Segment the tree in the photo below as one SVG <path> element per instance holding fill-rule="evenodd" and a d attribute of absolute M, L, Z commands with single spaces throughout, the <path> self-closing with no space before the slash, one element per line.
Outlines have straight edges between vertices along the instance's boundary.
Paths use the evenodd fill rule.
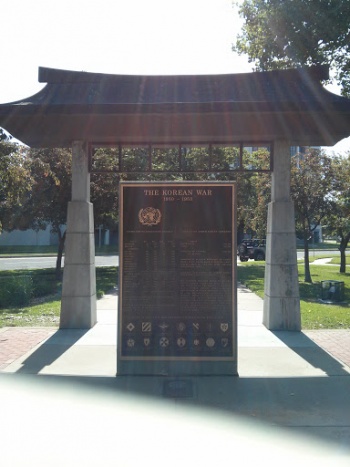
<path fill-rule="evenodd" d="M 343 95 L 350 96 L 350 43 L 349 39 L 350 5 L 349 0 L 295 0 L 291 1 L 279 0 L 244 0 L 239 7 L 240 16 L 245 20 L 241 33 L 237 35 L 233 50 L 241 54 L 247 54 L 250 61 L 254 63 L 257 70 L 263 71 L 310 65 L 329 64 L 334 71 L 336 80 L 341 86 Z"/>
<path fill-rule="evenodd" d="M 119 170 L 119 148 L 99 148 L 95 150 L 92 160 L 91 191 L 91 199 L 94 205 L 95 221 L 96 225 L 103 225 L 108 228 L 114 228 L 118 221 L 118 180 L 190 180 L 225 180 L 234 178 L 235 174 L 232 169 L 239 166 L 239 147 L 216 146 L 212 148 L 212 154 L 211 167 L 209 161 L 209 146 L 199 147 L 185 147 L 181 149 L 181 168 L 186 173 L 181 173 L 179 158 L 179 149 L 178 145 L 152 147 L 151 157 L 153 173 L 149 174 L 149 147 L 125 147 L 121 149 L 123 171 L 119 174 L 110 172 Z M 217 171 L 231 171 L 231 174 L 216 172 Z M 213 170 L 210 174 L 206 173 L 210 168 Z"/>
<path fill-rule="evenodd" d="M 238 217 L 238 244 L 243 239 L 243 233 L 250 233 L 261 239 L 266 238 L 267 220 L 267 207 L 270 200 L 271 190 L 271 180 L 270 173 L 258 172 L 254 170 L 268 170 L 270 167 L 270 151 L 262 147 L 253 151 L 243 150 L 243 168 L 248 172 L 240 173 L 237 179 Z"/>
<path fill-rule="evenodd" d="M 335 233 L 340 240 L 339 251 L 340 249 L 340 273 L 346 273 L 346 249 L 350 240 L 350 153 L 344 158 L 334 156 L 332 160 L 333 168 L 335 176 L 335 191 L 334 208 L 330 215 L 327 217 L 328 231 Z"/>
<path fill-rule="evenodd" d="M 304 245 L 305 282 L 312 283 L 309 261 L 309 241 L 312 237 L 314 231 L 321 223 L 324 218 L 332 213 L 334 209 L 334 169 L 332 163 L 332 159 L 322 151 L 311 149 L 304 154 L 298 154 L 292 158 L 291 165 L 291 195 L 295 205 L 296 224 L 303 237 Z"/>
<path fill-rule="evenodd" d="M 61 263 L 66 235 L 65 228 L 68 202 L 71 198 L 71 152 L 66 149 L 46 149 L 27 149 L 27 158 L 26 162 L 31 178 L 31 186 L 27 193 L 27 198 L 25 203 L 22 208 L 13 221 L 13 227 L 24 230 L 30 228 L 36 230 L 45 229 L 49 223 L 51 227 L 51 232 L 58 235 L 58 251 L 56 263 L 56 273 L 57 277 L 61 277 Z"/>
<path fill-rule="evenodd" d="M 26 200 L 27 191 L 30 184 L 30 178 L 26 164 L 26 160 L 25 155 L 20 146 L 11 142 L 9 137 L 0 129 L 0 230 L 10 230 L 14 227 L 12 222 L 15 214 L 19 211 Z"/>
<path fill-rule="evenodd" d="M 267 225 L 267 208 L 271 198 L 271 177 L 270 173 L 259 172 L 255 172 L 252 178 L 254 198 L 254 208 L 252 220 L 252 228 L 255 230 L 257 237 L 261 239 L 266 237 Z M 271 155 L 270 151 L 264 148 L 258 148 L 245 156 L 246 165 L 257 170 L 266 170 L 270 169 L 270 163 Z"/>
<path fill-rule="evenodd" d="M 94 206 L 94 218 L 95 228 L 101 225 L 109 229 L 114 229 L 118 226 L 119 216 L 118 207 L 119 175 L 116 173 L 91 173 L 91 201 Z M 114 148 L 100 148 L 95 151 L 93 162 L 93 170 L 110 171 L 118 169 L 118 149 Z"/>
<path fill-rule="evenodd" d="M 71 151 L 66 149 L 30 149 L 22 146 L 16 147 L 16 158 L 12 145 L 3 142 L 1 147 L 6 148 L 6 158 L 10 153 L 16 171 L 11 176 L 13 191 L 10 199 L 8 195 L 6 226 L 7 230 L 19 229 L 23 230 L 31 228 L 37 230 L 44 229 L 50 223 L 52 232 L 57 234 L 59 239 L 56 266 L 57 277 L 61 275 L 61 263 L 65 240 L 65 228 L 68 203 L 71 197 Z M 95 229 L 102 224 L 104 228 L 115 229 L 119 221 L 118 198 L 120 179 L 166 180 L 182 180 L 182 175 L 179 170 L 178 147 L 166 148 L 152 148 L 152 157 L 153 169 L 160 171 L 148 175 L 149 161 L 143 148 L 123 148 L 123 160 L 125 169 L 138 172 L 117 174 L 109 172 L 119 169 L 119 148 L 100 148 L 95 151 L 92 163 L 91 186 L 91 200 L 94 206 Z M 198 148 L 188 148 L 182 151 L 182 168 L 188 171 L 183 178 L 190 180 L 230 180 L 236 178 L 237 174 L 233 169 L 239 167 L 239 146 L 228 147 L 218 145 L 212 148 L 211 162 L 209 164 L 209 151 L 208 147 Z M 239 210 L 239 220 L 242 232 L 248 228 L 256 230 L 264 237 L 266 229 L 266 193 L 267 179 L 260 183 L 261 174 L 252 173 L 238 176 L 239 187 L 237 191 Z M 266 168 L 266 151 L 261 149 L 252 153 L 245 150 L 243 159 L 245 168 L 249 169 Z M 12 173 L 7 162 L 3 172 L 3 180 Z M 210 167 L 214 171 L 209 174 L 205 173 Z M 5 211 L 0 202 L 0 214 Z M 0 196 L 5 185 L 0 186 Z M 1 157 L 0 159 L 0 178 L 1 176 Z"/>

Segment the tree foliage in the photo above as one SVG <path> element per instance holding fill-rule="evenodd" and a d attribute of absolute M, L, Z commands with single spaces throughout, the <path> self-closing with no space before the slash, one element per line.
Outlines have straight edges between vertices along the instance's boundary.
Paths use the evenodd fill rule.
<path fill-rule="evenodd" d="M 332 159 L 321 151 L 311 149 L 304 154 L 298 154 L 292 158 L 291 167 L 291 194 L 295 206 L 296 226 L 303 238 L 304 244 L 305 272 L 305 282 L 312 282 L 310 271 L 309 258 L 309 241 L 312 237 L 313 233 L 326 217 L 332 213 L 335 204 L 334 197 L 335 190 L 334 179 L 334 169 L 332 163 Z"/>
<path fill-rule="evenodd" d="M 211 159 L 208 146 L 182 148 L 180 156 L 178 147 L 160 148 L 152 148 L 152 174 L 147 173 L 149 168 L 148 148 L 122 148 L 122 167 L 125 171 L 120 174 L 116 172 L 120 167 L 119 148 L 100 148 L 95 151 L 92 161 L 91 186 L 91 201 L 94 206 L 95 229 L 102 225 L 104 229 L 116 230 L 119 220 L 118 198 L 119 192 L 119 180 L 181 180 L 196 181 L 237 180 L 238 216 L 239 229 L 241 233 L 250 231 L 262 237 L 266 236 L 266 211 L 270 193 L 270 175 L 253 172 L 257 169 L 267 169 L 269 165 L 269 153 L 263 148 L 253 151 L 244 150 L 241 162 L 239 146 L 214 145 L 211 149 Z M 7 142 L 2 142 L 0 148 L 5 156 L 0 161 L 0 177 L 4 180 L 11 175 L 12 187 L 6 198 L 7 213 L 6 230 L 21 229 L 30 229 L 39 230 L 51 225 L 51 231 L 57 235 L 59 240 L 56 270 L 59 277 L 61 269 L 61 261 L 65 240 L 65 229 L 68 203 L 71 198 L 71 151 L 67 149 L 33 149 L 15 146 Z M 238 174 L 236 170 L 241 164 L 252 173 Z M 0 188 L 0 195 L 11 184 L 3 182 Z M 5 211 L 0 201 L 0 215 Z M 2 167 L 1 162 L 6 160 L 6 164 Z M 13 171 L 8 163 L 12 161 Z M 180 166 L 186 172 L 181 173 Z"/>
<path fill-rule="evenodd" d="M 58 238 L 58 253 L 56 265 L 56 272 L 59 277 L 61 273 L 61 262 L 65 240 L 65 228 L 68 203 L 71 197 L 71 152 L 66 149 L 27 149 L 27 164 L 30 172 L 31 182 L 31 186 L 27 196 L 26 202 L 15 220 L 17 228 L 24 230 L 30 228 L 36 230 L 45 229 L 49 223 L 51 227 L 51 232 L 57 234 Z"/>
<path fill-rule="evenodd" d="M 14 215 L 19 212 L 26 201 L 27 191 L 30 184 L 30 178 L 26 162 L 25 154 L 20 146 L 9 141 L 6 135 L 2 132 L 0 144 L 0 230 L 12 230 Z"/>
<path fill-rule="evenodd" d="M 102 225 L 108 229 L 116 229 L 118 222 L 118 202 L 119 176 L 115 173 L 91 173 L 91 201 L 94 206 L 94 217 L 95 227 Z M 114 148 L 101 148 L 96 151 L 94 158 L 93 170 L 97 171 L 98 170 L 102 171 L 106 170 L 110 171 L 117 170 L 118 166 L 118 149 Z"/>
<path fill-rule="evenodd" d="M 258 237 L 262 239 L 266 237 L 267 215 L 267 208 L 270 201 L 271 193 L 271 178 L 270 173 L 258 172 L 254 172 L 253 170 L 265 170 L 269 169 L 270 161 L 270 152 L 264 148 L 258 148 L 253 151 L 244 150 L 243 157 L 243 166 L 247 171 L 252 170 L 251 173 L 247 172 L 240 174 L 237 180 L 238 188 L 238 225 L 243 227 L 244 232 Z M 241 239 L 239 231 L 238 238 L 238 242 Z"/>
<path fill-rule="evenodd" d="M 346 157 L 334 156 L 332 162 L 334 174 L 335 188 L 335 193 L 334 208 L 328 216 L 327 215 L 328 232 L 335 234 L 339 238 L 340 242 L 339 248 L 340 252 L 340 273 L 346 273 L 346 249 L 350 240 L 350 153 Z"/>
<path fill-rule="evenodd" d="M 245 20 L 241 33 L 237 35 L 233 49 L 240 54 L 247 54 L 250 61 L 254 63 L 257 70 L 262 71 L 309 65 L 329 64 L 335 73 L 337 82 L 341 85 L 343 95 L 350 95 L 350 38 L 349 34 L 350 14 L 350 2 L 346 0 L 295 0 L 291 1 L 279 0 L 244 0 L 239 7 L 240 16 Z"/>

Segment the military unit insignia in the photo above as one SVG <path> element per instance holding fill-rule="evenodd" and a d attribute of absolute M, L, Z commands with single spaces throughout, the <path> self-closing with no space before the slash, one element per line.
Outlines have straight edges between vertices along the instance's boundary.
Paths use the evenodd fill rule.
<path fill-rule="evenodd" d="M 126 327 L 127 330 L 131 332 L 135 329 L 135 325 L 134 324 L 130 322 Z"/>
<path fill-rule="evenodd" d="M 231 339 L 230 326 L 230 322 L 212 321 L 203 322 L 199 321 L 174 321 L 170 322 L 162 321 L 146 321 L 138 320 L 134 322 L 127 322 L 125 327 L 128 331 L 128 335 L 125 343 L 130 352 L 143 349 L 148 354 L 151 350 L 162 349 L 162 353 L 166 350 L 177 348 L 180 352 L 195 351 L 197 356 L 199 351 L 205 351 L 209 352 L 220 351 L 226 352 L 230 347 Z"/>
<path fill-rule="evenodd" d="M 162 323 L 157 326 L 164 332 L 169 328 L 169 324 L 165 323 Z"/>
<path fill-rule="evenodd" d="M 183 348 L 181 347 L 185 347 L 186 343 L 186 339 L 182 337 L 181 337 L 177 339 L 177 343 L 178 347 Z"/>
<path fill-rule="evenodd" d="M 142 322 L 142 332 L 151 332 L 152 330 L 152 323 L 150 322 Z"/>
<path fill-rule="evenodd" d="M 215 339 L 211 337 L 210 337 L 206 339 L 206 343 L 207 347 L 211 348 L 215 346 Z"/>
<path fill-rule="evenodd" d="M 193 322 L 192 324 L 194 332 L 195 331 L 199 331 L 200 327 L 200 324 L 197 322 Z"/>
<path fill-rule="evenodd" d="M 165 337 L 161 337 L 159 341 L 159 345 L 164 348 L 169 346 L 169 339 Z"/>
<path fill-rule="evenodd" d="M 186 324 L 182 322 L 181 322 L 177 324 L 177 330 L 180 332 L 184 332 L 186 329 Z"/>

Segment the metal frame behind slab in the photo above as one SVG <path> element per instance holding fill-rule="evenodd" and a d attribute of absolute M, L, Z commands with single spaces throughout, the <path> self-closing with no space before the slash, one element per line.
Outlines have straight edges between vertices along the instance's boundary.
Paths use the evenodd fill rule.
<path fill-rule="evenodd" d="M 118 142 L 108 144 L 95 142 L 89 144 L 89 169 L 90 173 L 94 173 L 141 174 L 191 174 L 195 175 L 200 174 L 227 174 L 260 172 L 263 173 L 271 173 L 273 170 L 274 146 L 273 141 L 250 141 L 244 142 L 240 141 L 224 142 L 213 142 L 209 143 L 205 142 L 188 143 L 184 142 L 180 143 L 164 143 L 164 144 L 148 142 L 131 144 Z M 212 151 L 216 146 L 221 147 L 236 147 L 239 151 L 239 162 L 237 166 L 228 170 L 213 168 L 212 159 Z M 178 168 L 170 171 L 168 167 L 163 170 L 152 169 L 152 150 L 159 148 L 177 148 L 178 152 Z M 196 148 L 208 148 L 208 169 L 200 169 L 188 170 L 184 169 L 182 162 L 182 153 L 187 147 Z M 246 147 L 268 148 L 270 156 L 269 159 L 269 167 L 265 169 L 255 168 L 245 168 L 243 152 Z M 147 148 L 147 170 L 139 171 L 125 168 L 123 157 L 123 148 Z M 117 159 L 118 165 L 118 169 L 98 169 L 93 166 L 94 155 L 97 148 L 118 148 L 118 154 Z"/>

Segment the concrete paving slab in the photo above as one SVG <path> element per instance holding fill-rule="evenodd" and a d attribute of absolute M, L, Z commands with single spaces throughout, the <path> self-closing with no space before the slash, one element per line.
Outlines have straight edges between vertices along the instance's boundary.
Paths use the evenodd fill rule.
<path fill-rule="evenodd" d="M 318 416 L 317 405 L 313 403 L 311 415 L 302 419 L 302 423 L 315 423 L 310 432 L 310 425 L 301 427 L 300 418 L 304 416 L 304 405 L 299 403 L 298 394 L 290 395 L 290 380 L 269 380 L 273 384 L 266 385 L 266 380 L 230 378 L 220 391 L 221 378 L 214 384 L 216 378 L 208 378 L 201 387 L 194 401 L 159 400 L 131 391 L 130 384 L 125 391 L 115 385 L 121 380 L 117 378 L 70 378 L 46 377 L 26 378 L 13 375 L 1 375 L 2 396 L 0 406 L 4 423 L 0 425 L 0 434 L 2 442 L 1 458 L 3 465 L 18 466 L 22 465 L 85 466 L 143 465 L 164 466 L 193 465 L 210 466 L 241 462 L 250 467 L 267 463 L 270 467 L 279 466 L 334 466 L 341 467 L 349 465 L 349 452 L 346 447 L 348 433 L 346 427 L 338 426 L 335 430 L 323 424 L 323 418 Z M 213 406 L 214 396 L 217 403 L 219 395 L 231 404 Z M 288 423 L 289 417 L 300 424 L 281 427 L 280 423 Z M 153 378 L 147 390 L 154 390 L 154 382 L 158 378 Z M 307 385 L 302 393 L 317 389 Z M 54 440 L 60 441 L 53 453 Z M 311 396 L 305 403 L 312 404 Z M 136 387 L 140 391 L 140 378 Z M 336 436 L 337 442 L 330 441 Z"/>
<path fill-rule="evenodd" d="M 350 461 L 350 367 L 328 353 L 305 333 L 281 332 L 270 332 L 262 324 L 262 300 L 246 290 L 238 289 L 238 367 L 239 377 L 198 377 L 188 378 L 134 377 L 116 376 L 116 345 L 117 297 L 112 295 L 98 302 L 98 324 L 90 330 L 60 330 L 6 367 L 0 374 L 1 381 L 8 377 L 17 384 L 25 378 L 34 378 L 34 389 L 53 385 L 56 394 L 60 394 L 63 381 L 69 394 L 81 394 L 83 388 L 99 395 L 101 402 L 108 396 L 115 400 L 111 410 L 115 415 L 115 425 L 125 426 L 121 411 L 125 405 L 133 414 L 124 413 L 125 417 L 131 417 L 138 425 L 143 423 L 134 411 L 134 403 L 146 407 L 150 400 L 164 403 L 178 411 L 198 410 L 201 415 L 209 413 L 208 420 L 222 415 L 232 417 L 230 423 L 239 419 L 253 424 L 254 430 L 265 430 L 269 427 L 281 427 L 288 432 L 302 437 L 308 446 L 316 443 L 320 453 L 324 445 L 328 445 L 333 456 L 330 465 L 342 465 L 334 462 L 334 454 L 345 454 L 348 462 Z M 165 397 L 164 384 L 168 381 L 180 382 L 184 379 L 192 386 L 191 397 Z M 92 414 L 86 407 L 81 422 L 87 418 L 98 424 L 98 414 Z M 275 434 L 269 452 L 275 452 L 277 438 Z M 324 457 L 316 465 L 322 465 Z M 169 426 L 169 417 L 164 426 Z M 147 433 L 151 425 L 147 425 Z"/>
<path fill-rule="evenodd" d="M 75 345 L 75 346 L 86 345 L 112 345 L 116 346 L 116 342 L 117 336 L 116 331 L 116 327 L 112 325 L 101 324 L 90 330 L 59 330 L 49 339 L 45 343 L 45 345 L 54 345 L 58 344 L 70 346 Z"/>
<path fill-rule="evenodd" d="M 285 345 L 277 336 L 270 332 L 266 332 L 266 328 L 261 325 L 248 326 L 242 325 L 244 326 L 239 326 L 238 339 L 238 346 L 241 347 L 285 347 Z"/>
<path fill-rule="evenodd" d="M 114 325 L 115 327 L 117 324 L 117 310 L 115 309 L 104 309 L 102 310 L 98 310 L 98 315 L 97 320 L 98 318 L 98 324 Z"/>
<path fill-rule="evenodd" d="M 328 356 L 323 355 L 318 349 L 305 349 L 302 355 L 295 352 L 291 349 L 285 348 L 249 347 L 251 348 L 239 348 L 238 353 L 238 372 L 240 377 L 289 377 L 293 378 L 344 375 L 350 376 L 350 369 L 343 367 L 336 361 Z"/>
<path fill-rule="evenodd" d="M 116 351 L 115 346 L 111 346 L 105 345 L 101 346 L 97 345 L 76 345 L 68 348 L 66 345 L 53 344 L 44 345 L 18 359 L 5 370 L 9 373 L 47 375 L 63 375 L 97 377 L 101 376 L 112 377 L 116 377 Z"/>
<path fill-rule="evenodd" d="M 294 377 L 336 375 L 349 375 L 348 367 L 332 357 L 318 346 L 309 337 L 302 333 L 292 332 L 270 332 L 262 324 L 262 311 L 263 301 L 247 289 L 238 287 L 238 315 L 239 319 L 238 332 L 238 372 L 241 377 L 286 377 L 290 376 Z M 26 373 L 55 374 L 114 376 L 116 370 L 117 308 L 118 298 L 116 294 L 111 294 L 98 301 L 98 324 L 89 330 L 59 330 L 43 343 L 40 351 L 36 348 L 7 367 L 6 372 L 26 371 Z M 248 304 L 249 311 L 244 311 Z"/>
<path fill-rule="evenodd" d="M 116 291 L 110 294 L 104 294 L 103 299 L 98 301 L 98 308 L 100 311 L 103 310 L 113 310 L 114 308 L 115 312 L 117 312 L 118 298 L 117 292 Z"/>
<path fill-rule="evenodd" d="M 79 376 L 101 377 L 99 376 L 116 377 L 116 355 L 115 346 L 107 346 L 89 345 L 87 346 L 75 346 L 68 352 L 62 353 L 55 361 L 55 362 L 42 368 L 39 373 L 41 375 L 53 375 L 57 374 Z"/>

